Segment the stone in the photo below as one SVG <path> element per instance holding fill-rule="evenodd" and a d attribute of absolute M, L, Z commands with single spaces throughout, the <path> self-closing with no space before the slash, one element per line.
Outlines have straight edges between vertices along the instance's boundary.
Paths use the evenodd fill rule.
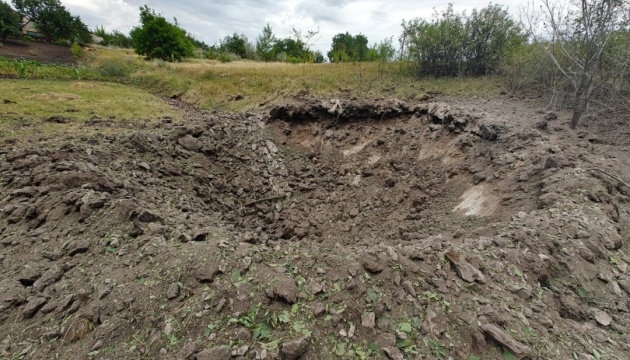
<path fill-rule="evenodd" d="M 22 316 L 26 319 L 33 317 L 41 307 L 43 307 L 47 302 L 47 298 L 35 296 L 31 296 L 27 298 L 27 302 L 22 311 Z"/>
<path fill-rule="evenodd" d="M 415 298 L 417 295 L 412 283 L 408 280 L 406 280 L 402 282 L 403 289 L 404 288 L 407 292 L 408 294 Z"/>
<path fill-rule="evenodd" d="M 60 280 L 64 273 L 63 269 L 57 265 L 56 265 L 46 271 L 39 279 L 33 283 L 33 288 L 40 292 L 44 290 L 47 287 L 51 285 Z"/>
<path fill-rule="evenodd" d="M 376 340 L 376 344 L 382 349 L 389 347 L 395 347 L 396 343 L 396 337 L 394 334 L 388 333 L 383 333 L 378 336 Z"/>
<path fill-rule="evenodd" d="M 530 355 L 530 349 L 526 346 L 520 342 L 516 340 L 510 335 L 501 329 L 497 326 L 493 324 L 486 324 L 482 326 L 482 330 L 488 335 L 504 347 L 510 350 L 511 353 L 519 359 L 523 359 Z"/>
<path fill-rule="evenodd" d="M 266 140 L 265 144 L 267 148 L 271 154 L 275 154 L 278 152 L 278 148 L 277 147 L 274 143 L 269 140 Z"/>
<path fill-rule="evenodd" d="M 310 345 L 309 336 L 303 336 L 301 337 L 295 338 L 284 342 L 282 345 L 282 355 L 285 360 L 297 360 L 307 352 Z"/>
<path fill-rule="evenodd" d="M 404 360 L 404 357 L 402 353 L 398 348 L 394 347 L 385 347 L 387 348 L 383 348 L 383 351 L 389 360 Z"/>
<path fill-rule="evenodd" d="M 498 140 L 501 135 L 507 130 L 506 126 L 498 122 L 490 120 L 486 120 L 481 124 L 480 123 L 479 128 L 480 136 L 485 140 L 490 141 L 494 141 Z"/>
<path fill-rule="evenodd" d="M 201 266 L 194 271 L 194 275 L 197 280 L 202 283 L 207 282 L 212 282 L 215 276 L 220 272 L 217 266 L 208 262 L 207 264 Z"/>
<path fill-rule="evenodd" d="M 368 313 L 362 314 L 361 319 L 361 325 L 366 328 L 373 329 L 376 325 L 376 317 L 374 312 L 370 312 Z"/>
<path fill-rule="evenodd" d="M 282 279 L 274 284 L 273 289 L 273 294 L 277 297 L 281 298 L 290 304 L 297 302 L 298 296 L 298 288 L 294 279 Z"/>
<path fill-rule="evenodd" d="M 67 251 L 69 256 L 74 256 L 78 254 L 87 252 L 89 250 L 90 244 L 87 240 L 74 240 L 76 241 L 72 241 L 68 244 Z"/>
<path fill-rule="evenodd" d="M 177 360 L 194 360 L 195 356 L 196 355 L 194 355 L 197 350 L 197 344 L 193 342 L 189 342 L 181 348 L 177 355 Z"/>
<path fill-rule="evenodd" d="M 453 264 L 459 276 L 465 281 L 471 283 L 477 282 L 481 283 L 485 283 L 485 276 L 477 269 L 470 264 L 461 253 L 454 251 L 448 251 L 445 255 L 448 260 Z"/>
<path fill-rule="evenodd" d="M 313 280 L 310 280 L 308 286 L 312 294 L 316 295 L 322 292 L 324 288 L 323 285 Z"/>
<path fill-rule="evenodd" d="M 154 213 L 147 210 L 143 210 L 137 217 L 138 221 L 146 223 L 161 222 L 164 220 L 161 217 Z"/>
<path fill-rule="evenodd" d="M 171 284 L 170 284 L 167 290 L 167 298 L 170 300 L 177 298 L 179 295 L 179 287 L 177 283 L 173 283 Z"/>
<path fill-rule="evenodd" d="M 612 321 L 612 317 L 605 312 L 599 309 L 595 308 L 591 308 L 590 310 L 589 308 L 589 313 L 593 319 L 594 318 L 600 325 L 606 327 L 610 325 Z"/>
<path fill-rule="evenodd" d="M 382 272 L 385 268 L 385 264 L 384 264 L 374 257 L 372 256 L 366 256 L 362 264 L 363 268 L 369 272 L 375 274 Z"/>
<path fill-rule="evenodd" d="M 324 304 L 322 303 L 317 303 L 313 312 L 314 316 L 317 318 L 323 316 L 326 310 Z"/>
<path fill-rule="evenodd" d="M 191 135 L 189 134 L 185 136 L 178 139 L 178 144 L 181 146 L 186 150 L 196 152 L 200 150 L 201 146 L 198 140 Z"/>

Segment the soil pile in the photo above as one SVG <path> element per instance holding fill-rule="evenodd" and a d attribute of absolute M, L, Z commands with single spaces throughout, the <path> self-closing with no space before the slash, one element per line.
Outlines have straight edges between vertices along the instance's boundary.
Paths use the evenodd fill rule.
<path fill-rule="evenodd" d="M 592 134 L 569 131 L 565 117 L 548 120 L 525 104 L 478 100 L 465 103 L 447 98 L 414 105 L 391 99 L 372 100 L 297 98 L 271 108 L 268 113 L 210 114 L 183 107 L 185 123 L 164 119 L 159 125 L 122 134 L 56 139 L 34 146 L 4 143 L 0 149 L 0 357 L 42 358 L 287 359 L 355 358 L 560 359 L 623 358 L 628 351 L 630 279 L 627 250 L 630 227 L 627 149 L 609 146 Z M 85 126 L 114 128 L 117 123 L 93 121 Z"/>

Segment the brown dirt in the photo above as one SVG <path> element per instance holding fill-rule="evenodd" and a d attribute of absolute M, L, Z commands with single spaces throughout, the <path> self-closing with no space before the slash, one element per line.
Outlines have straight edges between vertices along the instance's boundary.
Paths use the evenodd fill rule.
<path fill-rule="evenodd" d="M 38 41 L 22 42 L 23 41 L 8 40 L 0 45 L 0 56 L 13 59 L 32 60 L 38 61 L 43 63 L 62 64 L 72 64 L 76 63 L 76 59 L 72 55 L 68 46 L 57 45 Z"/>
<path fill-rule="evenodd" d="M 628 148 L 608 145 L 594 133 L 569 130 L 567 113 L 547 122 L 532 102 L 503 98 L 466 100 L 438 97 L 416 105 L 392 99 L 360 100 L 295 97 L 265 113 L 209 114 L 178 104 L 186 119 L 184 125 L 165 120 L 156 126 L 126 133 L 52 139 L 38 144 L 0 143 L 0 357 L 127 359 L 320 359 L 324 358 L 491 359 L 509 358 L 556 359 L 626 358 L 630 337 L 628 252 L 630 178 Z M 85 126 L 116 127 L 117 123 L 91 123 Z"/>

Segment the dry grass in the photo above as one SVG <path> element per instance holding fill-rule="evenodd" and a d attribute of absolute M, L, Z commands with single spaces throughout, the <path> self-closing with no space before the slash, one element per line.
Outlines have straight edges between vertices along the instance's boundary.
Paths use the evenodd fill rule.
<path fill-rule="evenodd" d="M 210 60 L 193 59 L 178 63 L 166 63 L 162 61 L 144 61 L 129 50 L 113 49 L 96 50 L 91 56 L 90 66 L 101 67 L 108 62 L 123 60 L 135 68 L 130 74 L 133 83 L 156 94 L 169 97 L 178 97 L 187 102 L 203 108 L 231 111 L 243 111 L 257 109 L 262 104 L 272 103 L 292 94 L 300 92 L 320 96 L 337 96 L 341 93 L 359 98 L 394 97 L 409 100 L 428 92 L 440 92 L 448 95 L 465 96 L 495 94 L 502 81 L 498 78 L 438 79 L 423 79 L 419 80 L 409 76 L 408 64 L 390 63 L 295 64 L 240 61 L 226 63 Z M 242 96 L 242 100 L 234 101 L 237 95 Z"/>

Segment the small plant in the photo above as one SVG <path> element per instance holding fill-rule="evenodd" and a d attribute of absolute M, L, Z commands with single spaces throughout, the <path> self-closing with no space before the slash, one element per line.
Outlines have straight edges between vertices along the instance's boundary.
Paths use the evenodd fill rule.
<path fill-rule="evenodd" d="M 38 51 L 36 50 L 28 50 L 28 53 L 29 55 L 34 57 L 38 55 Z"/>
<path fill-rule="evenodd" d="M 70 50 L 72 55 L 77 59 L 81 58 L 83 56 L 84 52 L 82 47 L 76 42 L 75 42 L 71 45 Z"/>

